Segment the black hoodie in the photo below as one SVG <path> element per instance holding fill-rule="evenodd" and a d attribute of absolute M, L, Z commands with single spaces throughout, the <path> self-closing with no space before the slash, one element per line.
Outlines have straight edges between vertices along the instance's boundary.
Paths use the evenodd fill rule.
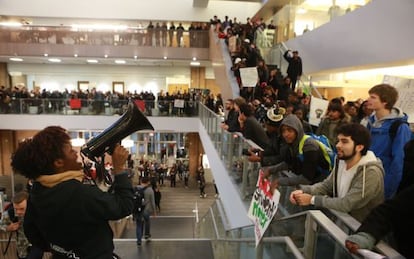
<path fill-rule="evenodd" d="M 131 214 L 133 206 L 133 189 L 126 173 L 116 174 L 113 185 L 114 193 L 102 192 L 98 187 L 84 184 L 75 179 L 64 181 L 50 188 L 35 182 L 28 201 L 27 210 L 25 215 L 24 228 L 26 234 L 31 243 L 45 249 L 51 248 L 55 258 L 78 258 L 76 257 L 69 257 L 70 253 L 83 259 L 97 258 L 101 259 L 112 258 L 113 248 L 113 234 L 108 221 L 120 219 Z M 57 249 L 64 253 L 56 253 Z"/>

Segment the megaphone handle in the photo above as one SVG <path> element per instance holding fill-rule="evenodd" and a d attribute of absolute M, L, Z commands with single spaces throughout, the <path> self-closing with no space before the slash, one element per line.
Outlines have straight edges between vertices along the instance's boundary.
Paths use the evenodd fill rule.
<path fill-rule="evenodd" d="M 121 142 L 117 143 L 114 144 L 109 146 L 107 152 L 109 155 L 112 155 L 117 144 L 121 145 Z"/>

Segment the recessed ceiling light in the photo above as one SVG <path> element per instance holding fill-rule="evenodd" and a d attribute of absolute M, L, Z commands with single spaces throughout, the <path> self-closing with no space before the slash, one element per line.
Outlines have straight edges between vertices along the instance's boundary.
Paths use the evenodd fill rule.
<path fill-rule="evenodd" d="M 74 54 L 74 57 L 78 57 L 78 54 Z"/>
<path fill-rule="evenodd" d="M 15 27 L 19 27 L 23 26 L 23 24 L 18 22 L 0 22 L 0 26 Z"/>
<path fill-rule="evenodd" d="M 136 55 L 135 54 L 134 59 L 137 59 L 139 57 Z"/>
<path fill-rule="evenodd" d="M 106 58 L 108 58 L 108 55 L 106 54 L 103 56 Z"/>
<path fill-rule="evenodd" d="M 11 61 L 13 61 L 20 62 L 24 60 L 21 58 L 13 57 L 8 59 Z"/>
<path fill-rule="evenodd" d="M 61 59 L 55 58 L 49 58 L 48 61 L 51 62 L 56 63 L 60 63 L 61 61 Z"/>
<path fill-rule="evenodd" d="M 167 56 L 162 57 L 166 60 L 167 58 Z"/>
<path fill-rule="evenodd" d="M 92 59 L 88 59 L 87 62 L 90 63 L 98 63 L 98 60 Z"/>
<path fill-rule="evenodd" d="M 118 64 L 124 64 L 127 62 L 124 60 L 115 60 L 115 63 Z"/>
<path fill-rule="evenodd" d="M 48 57 L 48 53 L 44 53 L 44 56 L 47 57 Z"/>
<path fill-rule="evenodd" d="M 189 65 L 194 66 L 200 66 L 200 62 L 193 61 L 189 63 L 191 64 Z"/>
<path fill-rule="evenodd" d="M 195 57 L 193 57 L 193 61 L 196 61 L 198 59 Z"/>

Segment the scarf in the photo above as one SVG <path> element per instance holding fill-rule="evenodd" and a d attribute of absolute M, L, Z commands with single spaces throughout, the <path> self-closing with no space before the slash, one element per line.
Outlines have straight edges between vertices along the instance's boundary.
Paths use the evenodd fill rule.
<path fill-rule="evenodd" d="M 36 180 L 37 181 L 41 184 L 46 187 L 51 188 L 62 182 L 67 181 L 73 179 L 77 180 L 82 183 L 84 177 L 84 173 L 80 170 L 78 171 L 68 171 L 61 173 L 50 175 L 43 175 L 39 176 Z"/>

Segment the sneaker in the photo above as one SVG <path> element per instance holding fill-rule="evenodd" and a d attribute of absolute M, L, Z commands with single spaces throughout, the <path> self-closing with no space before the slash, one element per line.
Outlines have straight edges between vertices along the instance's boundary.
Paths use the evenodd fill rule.
<path fill-rule="evenodd" d="M 145 240 L 149 240 L 151 237 L 151 235 L 145 235 Z"/>
<path fill-rule="evenodd" d="M 203 198 L 203 195 L 200 195 L 200 198 Z"/>
<path fill-rule="evenodd" d="M 138 243 L 137 241 L 137 246 L 140 247 L 141 247 L 141 241 L 139 241 Z"/>
<path fill-rule="evenodd" d="M 207 194 L 204 194 L 204 198 L 208 197 L 207 196 Z"/>

